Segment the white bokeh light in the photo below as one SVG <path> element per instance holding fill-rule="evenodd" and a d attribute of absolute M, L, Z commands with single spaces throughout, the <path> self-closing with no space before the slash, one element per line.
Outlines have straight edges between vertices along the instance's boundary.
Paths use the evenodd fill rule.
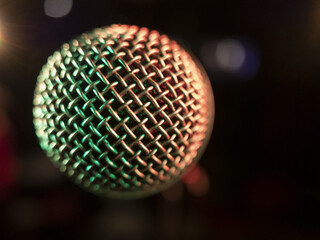
<path fill-rule="evenodd" d="M 57 18 L 63 17 L 65 16 L 71 11 L 73 3 L 73 0 L 45 0 L 44 3 L 44 11 L 46 15 L 50 17 Z"/>
<path fill-rule="evenodd" d="M 228 71 L 238 71 L 242 66 L 245 60 L 246 56 L 246 52 L 244 46 L 238 41 L 234 39 L 228 39 L 220 41 L 217 45 L 216 52 L 216 60 L 221 69 Z"/>

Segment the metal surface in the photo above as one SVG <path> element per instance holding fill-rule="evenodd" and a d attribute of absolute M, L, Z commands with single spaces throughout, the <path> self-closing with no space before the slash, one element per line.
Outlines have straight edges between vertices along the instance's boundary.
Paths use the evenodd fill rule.
<path fill-rule="evenodd" d="M 93 30 L 65 44 L 51 56 L 39 75 L 35 92 L 33 113 L 36 132 L 41 146 L 57 166 L 81 186 L 95 193 L 115 197 L 140 197 L 158 192 L 173 183 L 192 164 L 198 160 L 200 149 L 204 149 L 204 142 L 208 140 L 213 122 L 214 107 L 211 86 L 201 66 L 183 49 L 174 41 L 156 31 L 125 25 L 114 25 L 107 27 Z"/>

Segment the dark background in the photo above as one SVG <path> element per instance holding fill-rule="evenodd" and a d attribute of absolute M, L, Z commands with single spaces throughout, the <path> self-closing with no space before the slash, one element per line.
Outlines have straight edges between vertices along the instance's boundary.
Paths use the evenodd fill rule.
<path fill-rule="evenodd" d="M 213 0 L 206 2 L 201 0 L 193 1 L 154 0 L 74 1 L 70 12 L 62 18 L 46 16 L 44 1 L 2 1 L 0 6 L 0 239 L 188 239 L 259 240 L 268 239 L 313 240 L 320 239 L 320 171 L 319 154 L 320 26 L 320 2 L 284 0 L 252 1 Z M 144 199 L 130 200 L 113 200 L 95 196 L 80 189 L 57 171 L 41 150 L 35 135 L 32 122 L 32 99 L 37 76 L 46 60 L 60 45 L 85 31 L 114 23 L 122 23 L 148 27 L 169 35 L 191 50 L 200 59 L 208 73 L 215 93 L 216 113 L 214 130 L 208 147 L 197 168 L 181 182 L 165 192 Z M 231 66 L 219 64 L 218 49 L 229 56 Z M 61 0 L 60 5 L 49 12 L 65 11 Z M 238 65 L 231 59 L 238 59 L 239 53 L 243 63 Z"/>

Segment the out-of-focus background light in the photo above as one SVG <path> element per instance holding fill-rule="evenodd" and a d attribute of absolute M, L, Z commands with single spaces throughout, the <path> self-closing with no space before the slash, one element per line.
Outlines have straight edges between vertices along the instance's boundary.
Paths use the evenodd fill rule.
<path fill-rule="evenodd" d="M 0 49 L 3 48 L 4 40 L 3 26 L 1 25 L 1 21 L 0 24 Z"/>
<path fill-rule="evenodd" d="M 2 46 L 3 42 L 3 35 L 2 37 L 1 25 L 0 28 L 0 48 Z"/>
<path fill-rule="evenodd" d="M 218 80 L 223 79 L 227 77 L 229 78 L 249 80 L 255 77 L 259 69 L 260 63 L 260 56 L 259 51 L 255 43 L 251 40 L 245 40 L 247 39 L 240 40 L 232 38 L 225 38 L 227 39 L 216 40 L 212 40 L 207 42 L 203 44 L 200 50 L 200 57 L 204 65 L 208 71 L 219 75 Z"/>
<path fill-rule="evenodd" d="M 320 31 L 320 3 L 319 1 L 315 1 L 309 18 L 310 23 L 308 27 L 308 34 L 310 43 L 314 44 L 318 44 L 319 43 Z"/>
<path fill-rule="evenodd" d="M 191 194 L 197 197 L 201 197 L 206 195 L 209 191 L 210 187 L 209 179 L 206 172 L 201 166 L 197 165 L 195 165 L 183 178 L 183 182 L 185 183 L 188 190 Z"/>
<path fill-rule="evenodd" d="M 72 8 L 73 4 L 73 0 L 45 0 L 44 3 L 44 10 L 46 15 L 50 17 L 57 18 L 63 17 L 69 14 Z"/>
<path fill-rule="evenodd" d="M 242 66 L 246 58 L 246 52 L 244 46 L 238 41 L 234 39 L 228 39 L 218 42 L 216 49 L 216 60 L 219 66 L 222 70 L 229 71 L 238 71 Z"/>

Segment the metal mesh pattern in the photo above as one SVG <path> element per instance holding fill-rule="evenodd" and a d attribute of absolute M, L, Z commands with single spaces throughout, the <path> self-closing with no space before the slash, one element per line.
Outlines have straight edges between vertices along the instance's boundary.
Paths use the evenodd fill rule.
<path fill-rule="evenodd" d="M 196 64 L 185 50 L 166 36 L 147 29 L 124 25 L 113 25 L 86 33 L 64 45 L 49 58 L 38 78 L 34 100 L 34 123 L 41 146 L 59 167 L 61 171 L 65 172 L 83 187 L 101 194 L 125 196 L 138 196 L 158 191 L 175 180 L 196 158 L 198 150 L 206 136 L 209 116 L 212 106 L 208 106 L 208 94 L 212 94 L 210 85 L 206 82 Z"/>

